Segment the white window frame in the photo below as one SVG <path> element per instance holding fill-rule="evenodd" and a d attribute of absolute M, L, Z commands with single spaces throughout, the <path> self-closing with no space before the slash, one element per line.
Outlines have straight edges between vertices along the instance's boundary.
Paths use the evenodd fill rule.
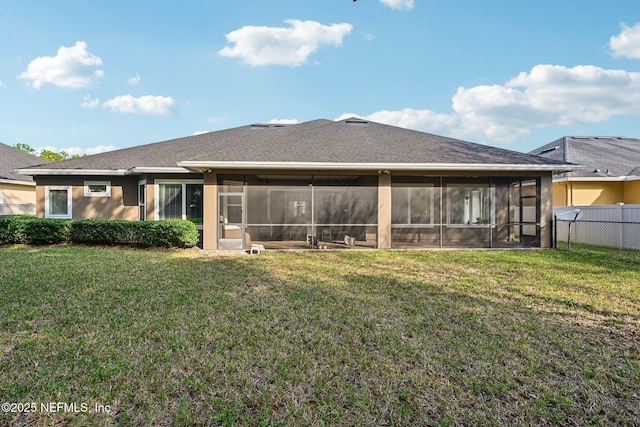
<path fill-rule="evenodd" d="M 73 186 L 45 186 L 45 218 L 71 219 L 72 217 Z M 51 214 L 50 211 L 50 202 L 49 204 L 50 192 L 52 190 L 63 190 L 67 191 L 67 214 L 59 215 L 61 214 Z"/>
<path fill-rule="evenodd" d="M 182 184 L 182 193 L 183 195 L 181 203 L 182 203 L 182 210 L 181 219 L 185 220 L 187 219 L 186 215 L 187 211 L 186 206 L 186 184 L 202 184 L 204 189 L 204 179 L 183 179 L 173 180 L 169 179 L 167 180 L 163 179 L 161 180 L 155 180 L 154 185 L 155 185 L 156 193 L 154 199 L 154 217 L 159 220 L 160 208 L 160 186 L 163 184 Z"/>
<path fill-rule="evenodd" d="M 111 197 L 111 181 L 84 181 L 84 197 Z M 90 192 L 89 187 L 93 185 L 105 185 L 106 189 L 105 192 Z"/>

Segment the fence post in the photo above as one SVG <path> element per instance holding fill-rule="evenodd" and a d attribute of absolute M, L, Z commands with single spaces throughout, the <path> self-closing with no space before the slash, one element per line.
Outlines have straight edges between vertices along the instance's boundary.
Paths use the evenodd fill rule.
<path fill-rule="evenodd" d="M 619 232 L 619 240 L 618 238 L 619 243 L 618 247 L 620 248 L 624 248 L 624 226 L 625 228 L 624 219 L 624 213 L 623 209 L 625 204 L 621 202 L 616 204 L 618 206 L 618 210 Z"/>

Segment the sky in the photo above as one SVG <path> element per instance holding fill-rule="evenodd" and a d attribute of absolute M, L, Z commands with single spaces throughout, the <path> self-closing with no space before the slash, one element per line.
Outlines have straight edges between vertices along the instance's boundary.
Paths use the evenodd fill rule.
<path fill-rule="evenodd" d="M 0 2 L 0 142 L 10 145 L 21 143 L 40 149 L 63 150 L 71 154 L 90 154 L 255 123 L 297 123 L 318 119 L 340 120 L 351 116 L 503 148 L 525 152 L 567 135 L 640 137 L 640 2 L 633 0 L 567 0 L 563 1 L 465 0 L 183 0 L 179 2 L 135 0 L 8 0 Z"/>

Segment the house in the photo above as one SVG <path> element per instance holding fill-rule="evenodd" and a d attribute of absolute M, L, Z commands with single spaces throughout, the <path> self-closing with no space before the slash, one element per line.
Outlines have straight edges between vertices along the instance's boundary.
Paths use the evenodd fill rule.
<path fill-rule="evenodd" d="M 0 215 L 35 214 L 36 206 L 36 185 L 34 180 L 29 176 L 21 175 L 14 172 L 14 169 L 46 162 L 35 156 L 4 144 L 0 143 Z"/>
<path fill-rule="evenodd" d="M 557 175 L 553 179 L 553 206 L 559 206 L 577 205 L 581 206 L 600 205 L 610 205 L 618 203 L 633 204 L 640 204 L 640 139 L 617 137 L 592 137 L 566 136 L 529 152 L 532 154 L 555 160 L 586 165 L 585 169 L 567 172 Z"/>
<path fill-rule="evenodd" d="M 564 162 L 353 118 L 340 121 L 316 120 L 293 125 L 255 124 L 124 149 L 20 170 L 22 174 L 32 175 L 37 184 L 37 216 L 53 218 L 116 218 L 132 220 L 159 220 L 179 218 L 193 220 L 202 231 L 204 249 L 249 249 L 251 244 L 261 244 L 268 248 L 333 247 L 407 248 L 412 247 L 548 247 L 550 242 L 552 173 L 571 171 L 577 166 Z"/>

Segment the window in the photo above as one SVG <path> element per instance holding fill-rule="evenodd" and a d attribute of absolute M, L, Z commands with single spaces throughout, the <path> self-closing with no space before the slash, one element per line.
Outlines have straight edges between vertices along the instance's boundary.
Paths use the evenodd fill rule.
<path fill-rule="evenodd" d="M 489 185 L 450 184 L 448 187 L 448 204 L 447 219 L 449 224 L 458 225 L 466 224 L 473 225 L 489 224 L 491 221 L 491 194 Z"/>
<path fill-rule="evenodd" d="M 429 225 L 433 224 L 433 185 L 426 185 L 424 184 L 418 185 L 401 184 L 392 186 L 392 224 L 397 225 Z"/>
<path fill-rule="evenodd" d="M 198 223 L 202 223 L 203 213 L 203 185 L 201 180 L 184 180 L 182 181 L 156 181 L 158 184 L 158 196 L 156 199 L 156 208 L 159 220 L 182 219 L 186 219 Z"/>
<path fill-rule="evenodd" d="M 84 181 L 84 197 L 111 197 L 111 181 Z"/>
<path fill-rule="evenodd" d="M 45 218 L 72 218 L 72 186 L 45 186 Z"/>
<path fill-rule="evenodd" d="M 138 198 L 139 216 L 139 220 L 146 220 L 146 179 L 138 182 Z"/>

